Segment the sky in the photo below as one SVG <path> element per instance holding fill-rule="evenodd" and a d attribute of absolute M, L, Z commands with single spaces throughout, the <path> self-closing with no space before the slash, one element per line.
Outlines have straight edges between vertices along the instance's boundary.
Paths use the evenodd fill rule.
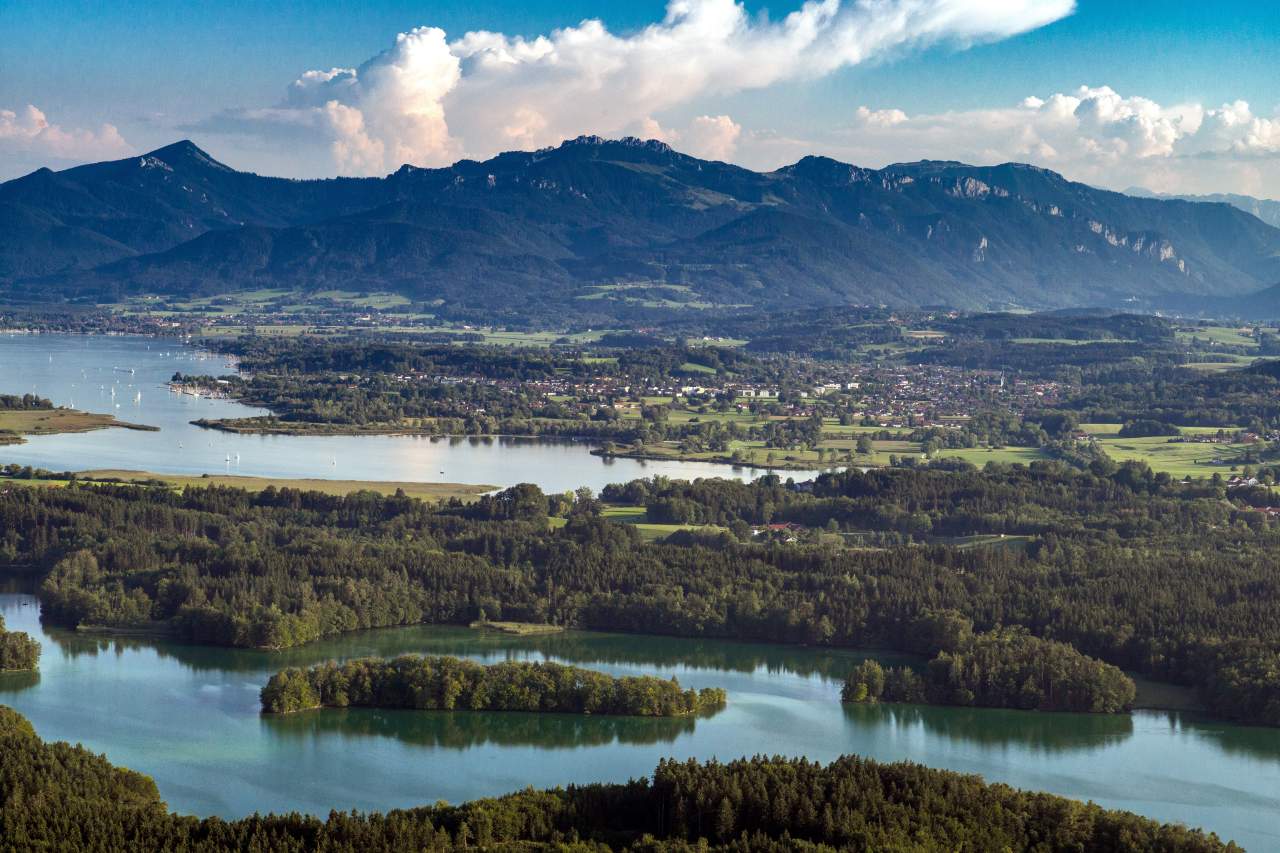
<path fill-rule="evenodd" d="M 660 139 L 689 154 L 769 170 L 815 153 L 870 167 L 926 158 L 976 163 L 1031 162 L 1092 184 L 1117 189 L 1139 186 L 1166 193 L 1234 192 L 1280 198 L 1280 3 L 1231 0 L 820 0 L 768 3 L 727 0 L 476 0 L 328 2 L 317 0 L 188 2 L 184 0 L 0 0 L 0 177 L 138 154 L 187 137 L 233 168 L 291 177 L 387 174 L 403 164 L 438 166 L 515 149 L 537 149 L 583 133 Z"/>

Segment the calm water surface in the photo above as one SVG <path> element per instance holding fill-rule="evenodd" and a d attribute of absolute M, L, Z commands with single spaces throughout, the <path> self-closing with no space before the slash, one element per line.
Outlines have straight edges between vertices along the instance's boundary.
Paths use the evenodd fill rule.
<path fill-rule="evenodd" d="M 1044 790 L 1211 829 L 1254 850 L 1280 850 L 1280 731 L 1198 721 L 1178 714 L 1147 712 L 1114 717 L 899 706 L 842 708 L 838 682 L 864 655 L 792 647 L 581 633 L 529 638 L 484 634 L 461 628 L 419 627 L 364 632 L 278 654 L 98 638 L 41 628 L 34 597 L 0 594 L 0 610 L 11 627 L 37 635 L 44 647 L 39 675 L 0 675 L 0 701 L 28 716 L 44 738 L 78 741 L 118 763 L 153 775 L 170 806 L 182 812 L 230 817 L 269 810 L 385 809 L 577 782 L 618 780 L 647 775 L 663 756 L 729 759 L 759 753 L 808 756 L 825 762 L 847 752 L 973 772 L 1021 787 Z M 309 712 L 278 719 L 259 715 L 257 693 L 271 673 L 287 665 L 404 652 L 455 654 L 479 660 L 554 659 L 621 674 L 676 675 L 687 687 L 724 686 L 729 707 L 716 716 L 695 720 L 649 720 L 536 714 L 354 710 Z"/>
<path fill-rule="evenodd" d="M 750 479 L 765 472 L 716 464 L 609 459 L 589 455 L 590 443 L 509 439 L 458 439 L 404 436 L 272 436 L 238 435 L 191 426 L 191 419 L 247 417 L 267 412 L 225 400 L 209 400 L 168 391 L 165 384 L 174 373 L 222 375 L 235 369 L 228 360 L 170 340 L 125 336 L 38 335 L 0 334 L 0 393 L 37 393 L 61 405 L 114 414 L 122 420 L 160 427 L 159 433 L 117 429 L 29 438 L 26 444 L 0 448 L 0 463 L 14 462 L 58 471 L 117 468 L 177 474 L 234 474 L 276 477 L 491 484 L 501 487 L 532 481 L 547 491 L 563 491 L 586 485 L 598 491 L 605 484 L 658 475 L 688 479 L 711 476 Z M 788 472 L 786 476 L 807 480 L 817 472 Z"/>

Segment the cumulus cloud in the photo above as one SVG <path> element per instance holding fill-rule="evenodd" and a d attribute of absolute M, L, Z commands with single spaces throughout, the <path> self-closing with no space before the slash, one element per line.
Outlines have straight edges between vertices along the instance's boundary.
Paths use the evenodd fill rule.
<path fill-rule="evenodd" d="M 342 171 L 367 173 L 391 170 L 405 161 L 420 165 L 444 164 L 461 155 L 480 157 L 506 149 L 541 147 L 584 132 L 614 134 L 651 121 L 654 116 L 705 98 L 764 88 L 783 82 L 817 78 L 849 66 L 939 44 L 961 47 L 1006 38 L 1055 21 L 1072 12 L 1075 0 L 811 0 L 779 21 L 750 16 L 736 0 L 670 0 L 663 20 L 630 34 L 617 35 L 596 19 L 531 38 L 484 31 L 469 32 L 451 41 L 437 28 L 423 27 L 399 35 L 392 47 L 358 67 L 305 72 L 289 88 L 283 102 L 269 109 L 228 111 L 202 124 L 204 129 L 264 133 L 320 132 L 327 140 Z M 727 116 L 702 116 L 680 132 L 710 155 L 730 155 L 741 131 Z"/>
<path fill-rule="evenodd" d="M 783 151 L 750 141 L 744 153 L 753 158 L 764 160 L 799 154 L 801 146 L 820 147 L 863 165 L 881 165 L 894 160 L 933 158 L 962 160 L 983 164 L 1025 160 L 1061 171 L 1074 178 L 1122 188 L 1141 182 L 1162 191 L 1206 191 L 1229 188 L 1242 192 L 1266 191 L 1263 170 L 1242 167 L 1242 161 L 1280 157 L 1280 118 L 1259 116 L 1243 100 L 1213 108 L 1196 103 L 1165 105 L 1141 96 L 1123 95 L 1108 87 L 1081 87 L 1073 92 L 1029 97 L 1011 106 L 911 115 L 900 109 L 856 108 L 850 127 L 819 142 L 796 142 L 797 150 Z"/>
<path fill-rule="evenodd" d="M 686 153 L 705 159 L 727 161 L 732 159 L 736 151 L 739 138 L 742 133 L 742 127 L 728 115 L 709 116 L 704 115 L 696 117 L 683 128 L 665 127 L 650 116 L 624 129 L 627 134 L 664 142 Z"/>
<path fill-rule="evenodd" d="M 49 120 L 44 112 L 29 104 L 19 111 L 0 109 L 0 153 L 12 155 L 29 155 L 42 159 L 76 161 L 107 158 L 127 154 L 130 148 L 114 125 L 104 123 L 99 129 L 65 128 Z"/>
<path fill-rule="evenodd" d="M 685 135 L 686 144 L 682 147 L 689 153 L 704 159 L 727 161 L 733 157 L 742 128 L 727 115 L 711 116 L 703 115 L 694 119 Z"/>

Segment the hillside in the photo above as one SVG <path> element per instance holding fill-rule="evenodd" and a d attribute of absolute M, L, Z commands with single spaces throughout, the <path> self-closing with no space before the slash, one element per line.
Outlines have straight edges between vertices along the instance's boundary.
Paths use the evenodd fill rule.
<path fill-rule="evenodd" d="M 1132 187 L 1124 191 L 1130 195 L 1141 197 L 1163 199 L 1177 199 L 1196 202 L 1229 204 L 1254 216 L 1274 227 L 1280 227 L 1280 201 L 1233 193 L 1218 193 L 1202 195 L 1169 195 L 1156 193 L 1141 187 Z"/>
<path fill-rule="evenodd" d="M 944 161 L 898 164 L 874 171 L 815 156 L 767 174 L 689 157 L 657 142 L 583 137 L 552 148 L 428 170 L 407 166 L 382 179 L 287 180 L 236 172 L 186 141 L 135 158 L 54 172 L 45 169 L 0 185 L 0 292 L 17 298 L 111 300 L 123 293 L 202 294 L 261 287 L 395 289 L 452 317 L 595 319 L 673 309 L 778 308 L 851 304 L 1063 307 L 1089 305 L 1151 306 L 1254 293 L 1280 280 L 1280 231 L 1229 205 L 1137 198 L 1068 181 L 1056 173 L 1016 163 L 984 168 Z"/>

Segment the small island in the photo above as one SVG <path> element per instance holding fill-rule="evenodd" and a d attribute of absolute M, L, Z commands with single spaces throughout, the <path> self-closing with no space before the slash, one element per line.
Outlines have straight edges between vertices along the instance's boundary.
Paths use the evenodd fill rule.
<path fill-rule="evenodd" d="M 11 632 L 6 630 L 4 619 L 0 615 L 0 672 L 9 671 L 28 671 L 37 669 L 41 648 L 40 644 L 24 632 Z"/>
<path fill-rule="evenodd" d="M 681 717 L 713 713 L 725 707 L 726 695 L 724 689 L 683 690 L 673 677 L 670 681 L 650 676 L 622 677 L 553 662 L 505 662 L 488 666 L 456 657 L 404 655 L 391 660 L 361 659 L 339 664 L 332 662 L 305 669 L 287 669 L 273 676 L 261 692 L 262 710 L 267 713 L 287 713 L 319 708 L 367 707 L 432 710 L 511 711 L 663 717 Z"/>
<path fill-rule="evenodd" d="M 864 661 L 850 674 L 842 690 L 842 701 L 853 703 L 898 702 L 1051 711 L 1098 713 L 1123 713 L 1131 709 L 1137 692 L 1134 682 L 1118 668 L 1082 654 L 1068 644 L 1034 637 L 1022 629 L 1007 628 L 974 635 L 952 650 L 941 651 L 929 663 L 922 674 L 909 667 L 884 668 L 874 660 Z"/>

